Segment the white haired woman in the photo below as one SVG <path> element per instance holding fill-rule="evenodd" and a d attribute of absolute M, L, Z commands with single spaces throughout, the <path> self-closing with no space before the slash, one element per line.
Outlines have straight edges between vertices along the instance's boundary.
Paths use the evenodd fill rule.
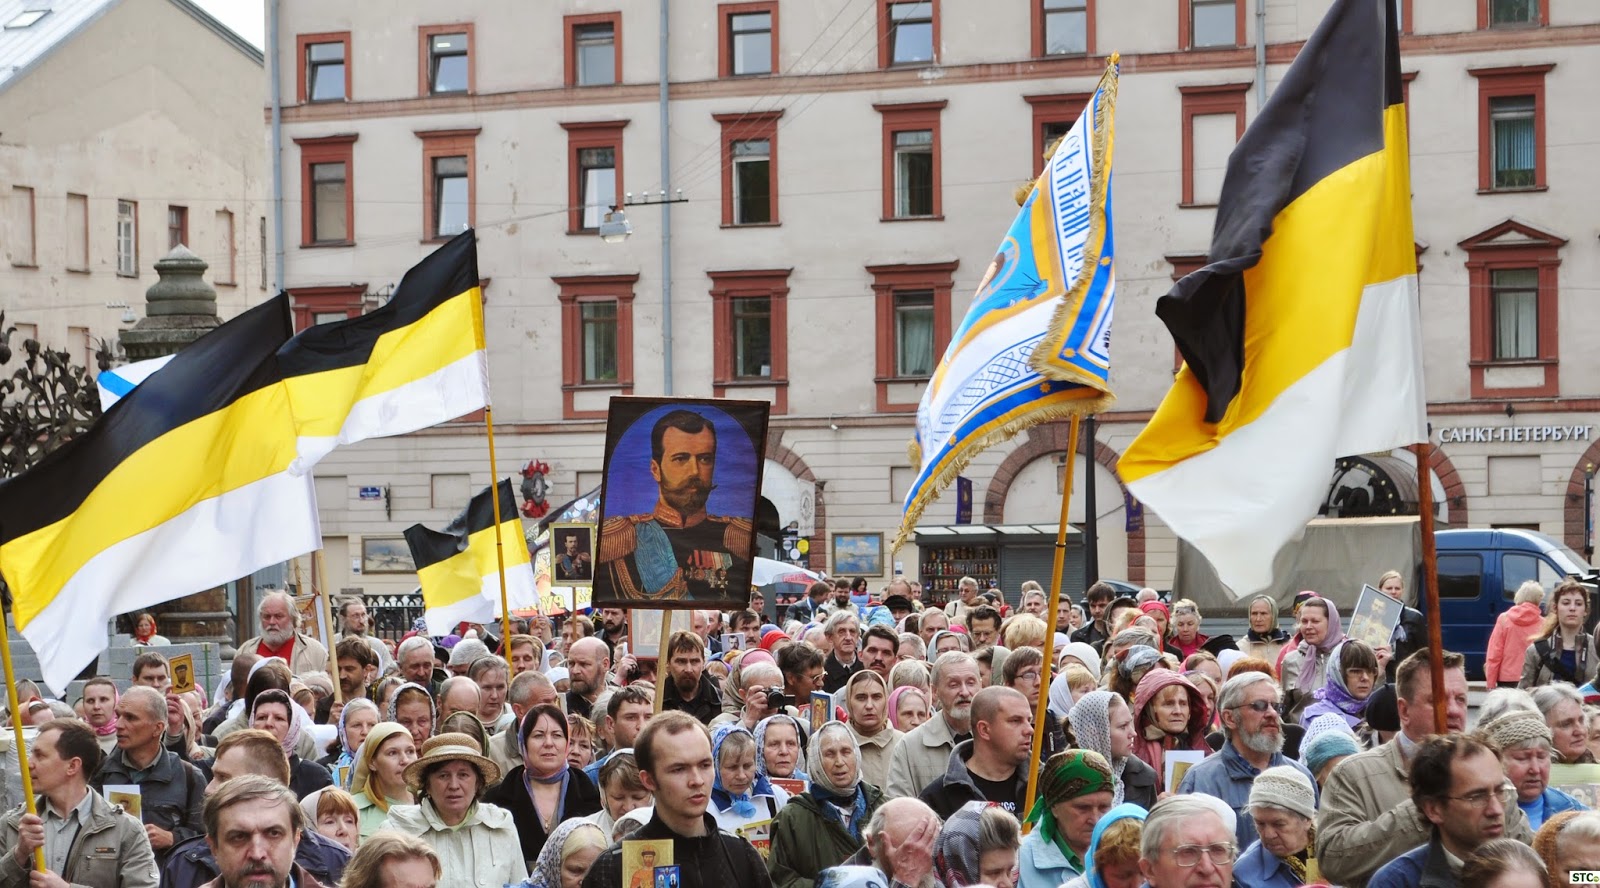
<path fill-rule="evenodd" d="M 1502 684 L 1515 685 L 1521 678 L 1527 650 L 1533 638 L 1540 631 L 1544 618 L 1540 608 L 1545 594 L 1543 586 L 1536 580 L 1527 580 L 1516 591 L 1513 606 L 1498 616 L 1488 641 L 1484 669 L 1486 687 L 1491 690 Z"/>
<path fill-rule="evenodd" d="M 1314 819 L 1316 815 L 1316 796 L 1310 780 L 1294 766 L 1282 765 L 1263 770 L 1255 779 L 1250 790 L 1246 815 L 1253 819 L 1258 838 L 1242 852 L 1234 866 L 1234 879 L 1241 888 L 1295 888 L 1316 879 L 1308 877 L 1308 866 L 1314 859 Z"/>

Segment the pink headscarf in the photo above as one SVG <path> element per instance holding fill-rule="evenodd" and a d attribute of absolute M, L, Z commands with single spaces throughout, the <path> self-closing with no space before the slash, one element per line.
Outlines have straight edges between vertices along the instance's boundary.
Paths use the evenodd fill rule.
<path fill-rule="evenodd" d="M 117 708 L 120 701 L 120 694 L 114 685 L 107 685 L 111 688 L 113 696 L 111 717 L 106 724 L 98 727 L 90 726 L 97 736 L 106 736 L 115 734 L 119 721 L 119 717 Z"/>
<path fill-rule="evenodd" d="M 926 694 L 918 687 L 911 685 L 903 685 L 891 691 L 887 699 L 887 712 L 889 720 L 895 729 L 900 729 L 900 720 L 898 712 L 898 703 L 901 696 L 907 692 L 913 692 L 923 697 L 926 704 Z"/>

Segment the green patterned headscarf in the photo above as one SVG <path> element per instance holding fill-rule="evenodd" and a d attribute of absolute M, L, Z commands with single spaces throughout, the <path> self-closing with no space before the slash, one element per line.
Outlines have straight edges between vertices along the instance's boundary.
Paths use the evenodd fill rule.
<path fill-rule="evenodd" d="M 1054 843 L 1068 860 L 1077 863 L 1082 872 L 1082 863 L 1059 830 L 1053 814 L 1053 807 L 1059 803 L 1097 792 L 1115 792 L 1115 780 L 1110 765 L 1102 755 L 1095 751 L 1076 749 L 1057 753 L 1047 761 L 1039 779 L 1037 799 L 1027 816 L 1027 822 L 1036 824 L 1046 839 Z"/>

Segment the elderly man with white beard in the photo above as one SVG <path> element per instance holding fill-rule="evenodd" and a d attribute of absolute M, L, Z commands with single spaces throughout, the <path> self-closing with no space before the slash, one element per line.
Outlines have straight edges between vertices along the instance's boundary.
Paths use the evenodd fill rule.
<path fill-rule="evenodd" d="M 254 653 L 264 658 L 277 657 L 288 663 L 293 674 L 298 675 L 328 668 L 328 650 L 315 638 L 297 631 L 298 616 L 293 597 L 281 590 L 273 590 L 265 595 L 258 605 L 257 617 L 262 633 L 243 642 L 237 650 Z"/>
<path fill-rule="evenodd" d="M 1258 837 L 1247 807 L 1251 786 L 1262 771 L 1272 767 L 1291 766 L 1302 772 L 1315 787 L 1315 780 L 1303 766 L 1282 754 L 1283 741 L 1282 720 L 1279 710 L 1281 691 L 1273 677 L 1261 673 L 1249 672 L 1231 678 L 1222 686 L 1217 702 L 1226 741 L 1220 751 L 1190 768 L 1178 787 L 1178 794 L 1203 793 L 1223 800 L 1238 814 L 1235 831 L 1238 848 L 1248 848 Z"/>
<path fill-rule="evenodd" d="M 980 687 L 980 676 L 976 660 L 969 653 L 950 651 L 940 656 L 934 663 L 931 676 L 933 693 L 938 701 L 940 711 L 906 735 L 891 753 L 887 788 L 883 788 L 888 797 L 916 796 L 933 781 L 946 773 L 951 753 L 959 742 L 971 739 L 971 704 Z"/>

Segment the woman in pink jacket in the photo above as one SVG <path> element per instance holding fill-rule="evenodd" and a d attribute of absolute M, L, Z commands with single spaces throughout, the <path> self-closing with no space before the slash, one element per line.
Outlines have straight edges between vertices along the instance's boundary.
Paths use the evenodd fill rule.
<path fill-rule="evenodd" d="M 1492 691 L 1499 683 L 1514 687 L 1522 675 L 1525 653 L 1533 637 L 1540 629 L 1543 619 L 1540 607 L 1544 596 L 1544 589 L 1537 580 L 1529 580 L 1522 583 L 1515 594 L 1514 605 L 1499 615 L 1488 641 L 1484 668 L 1486 687 Z"/>

